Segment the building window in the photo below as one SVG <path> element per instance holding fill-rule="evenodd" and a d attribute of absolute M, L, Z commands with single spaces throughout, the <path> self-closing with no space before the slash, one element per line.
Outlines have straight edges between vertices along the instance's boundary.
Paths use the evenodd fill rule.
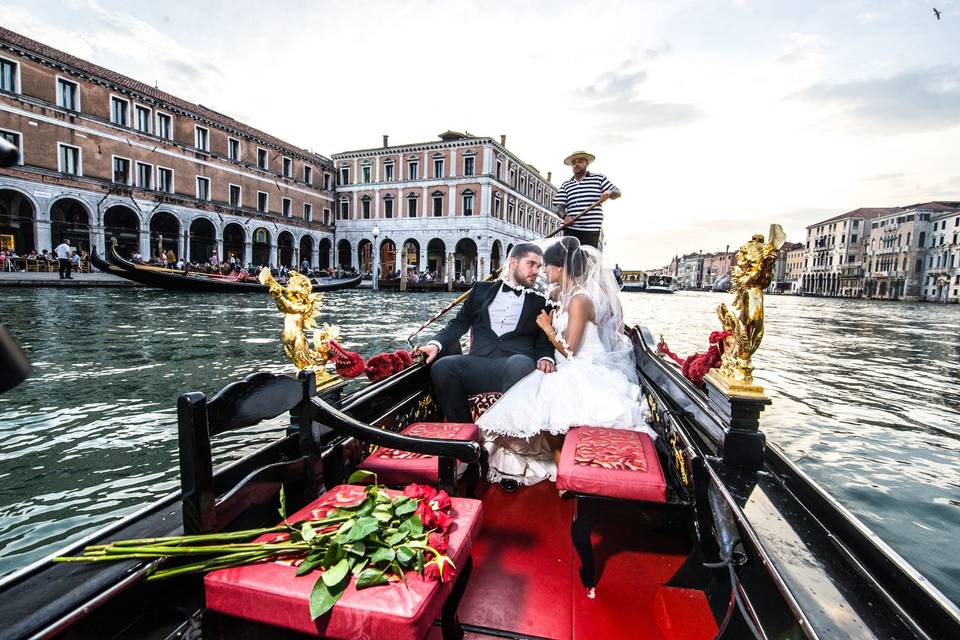
<path fill-rule="evenodd" d="M 501 218 L 502 208 L 502 199 L 498 195 L 494 200 L 494 218 Z"/>
<path fill-rule="evenodd" d="M 303 179 L 306 184 L 311 185 L 312 183 L 312 177 L 313 169 L 308 165 L 304 165 L 304 175 Z"/>
<path fill-rule="evenodd" d="M 408 180 L 418 180 L 419 163 L 416 161 L 409 161 L 408 164 Z"/>
<path fill-rule="evenodd" d="M 339 201 L 338 219 L 346 220 L 349 219 L 349 199 L 344 198 Z"/>
<path fill-rule="evenodd" d="M 465 156 L 464 159 L 464 176 L 473 176 L 475 169 L 475 158 L 472 156 Z"/>
<path fill-rule="evenodd" d="M 229 160 L 236 161 L 240 162 L 240 140 L 232 138 L 228 138 L 228 156 Z"/>
<path fill-rule="evenodd" d="M 282 205 L 281 212 L 283 217 L 291 217 L 292 203 L 291 199 L 287 198 L 282 198 Z"/>
<path fill-rule="evenodd" d="M 267 150 L 262 148 L 257 147 L 257 168 L 264 170 L 268 170 L 268 157 Z"/>
<path fill-rule="evenodd" d="M 329 208 L 325 208 L 324 207 L 322 216 L 323 216 L 322 220 L 322 224 L 325 225 L 329 225 L 330 223 L 330 210 Z"/>
<path fill-rule="evenodd" d="M 442 158 L 434 159 L 433 168 L 434 166 L 434 177 L 439 178 L 443 177 L 444 167 L 444 161 Z"/>
<path fill-rule="evenodd" d="M 371 183 L 371 168 L 369 164 L 364 164 L 361 169 L 362 173 L 361 172 L 362 178 L 362 183 L 367 184 Z"/>
<path fill-rule="evenodd" d="M 258 191 L 257 194 L 257 211 L 263 213 L 269 212 L 269 197 L 266 192 Z"/>
<path fill-rule="evenodd" d="M 209 130 L 203 127 L 195 126 L 195 147 L 200 150 L 209 152 Z"/>
<path fill-rule="evenodd" d="M 393 218 L 393 209 L 394 201 L 393 197 L 388 195 L 384 199 L 384 217 L 390 219 L 388 218 Z"/>
<path fill-rule="evenodd" d="M 157 167 L 157 190 L 166 193 L 174 193 L 174 177 L 173 170 L 167 168 Z"/>
<path fill-rule="evenodd" d="M 502 166 L 502 161 L 498 159 L 496 162 L 495 169 L 495 176 L 498 180 L 499 179 L 501 178 Z"/>
<path fill-rule="evenodd" d="M 136 186 L 141 189 L 151 190 L 153 187 L 153 166 L 145 163 L 137 162 L 136 165 Z"/>
<path fill-rule="evenodd" d="M 210 180 L 207 178 L 198 176 L 196 179 L 196 196 L 199 200 L 206 201 L 211 200 Z"/>
<path fill-rule="evenodd" d="M 169 140 L 172 139 L 172 119 L 169 115 L 161 113 L 157 113 L 157 127 L 156 132 L 159 137 Z"/>
<path fill-rule="evenodd" d="M 467 216 L 473 216 L 473 211 L 474 195 L 472 191 L 468 189 L 463 193 L 462 198 L 462 215 Z"/>
<path fill-rule="evenodd" d="M 308 222 L 312 222 L 312 205 L 308 203 L 303 203 L 303 217 L 304 221 Z"/>
<path fill-rule="evenodd" d="M 113 156 L 113 182 L 124 184 L 131 184 L 130 161 L 129 159 Z"/>
<path fill-rule="evenodd" d="M 292 159 L 287 157 L 282 157 L 282 173 L 283 177 L 289 178 L 293 178 Z"/>
<path fill-rule="evenodd" d="M 0 136 L 18 149 L 18 157 L 17 164 L 23 164 L 23 151 L 21 145 L 21 135 L 17 132 L 4 130 L 0 130 Z"/>
<path fill-rule="evenodd" d="M 443 215 L 443 193 L 439 191 L 432 192 L 432 204 L 433 216 L 438 217 Z"/>
<path fill-rule="evenodd" d="M 349 167 L 340 167 L 339 172 L 339 185 L 345 185 L 349 184 Z"/>
<path fill-rule="evenodd" d="M 229 184 L 229 202 L 230 206 L 238 208 L 242 207 L 242 190 L 240 186 L 233 184 Z"/>
<path fill-rule="evenodd" d="M 370 197 L 365 195 L 361 199 L 361 203 L 362 219 L 370 219 Z"/>
<path fill-rule="evenodd" d="M 412 194 L 407 198 L 407 215 L 412 218 L 417 217 L 418 213 L 418 200 L 416 195 Z"/>
<path fill-rule="evenodd" d="M 0 90 L 15 93 L 19 93 L 18 70 L 18 63 L 9 60 L 0 58 Z"/>
<path fill-rule="evenodd" d="M 323 190 L 331 190 L 331 176 L 328 172 L 324 172 L 323 177 Z"/>
<path fill-rule="evenodd" d="M 80 147 L 72 147 L 67 144 L 62 144 L 58 143 L 59 147 L 60 173 L 65 173 L 72 176 L 83 176 L 82 156 L 80 154 Z"/>
<path fill-rule="evenodd" d="M 115 96 L 111 96 L 110 100 L 111 108 L 111 122 L 123 126 L 128 126 L 129 106 L 129 101 L 119 98 Z"/>
<path fill-rule="evenodd" d="M 134 112 L 134 127 L 142 133 L 151 134 L 151 110 L 145 107 L 139 105 L 135 105 Z"/>
<path fill-rule="evenodd" d="M 57 105 L 62 108 L 74 111 L 80 111 L 79 94 L 79 84 L 62 78 L 57 78 Z"/>

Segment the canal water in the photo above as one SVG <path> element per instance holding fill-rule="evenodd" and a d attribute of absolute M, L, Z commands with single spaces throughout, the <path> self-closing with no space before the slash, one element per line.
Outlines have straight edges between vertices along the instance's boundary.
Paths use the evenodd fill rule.
<path fill-rule="evenodd" d="M 0 575 L 7 574 L 177 488 L 176 396 L 187 391 L 213 392 L 229 382 L 257 370 L 294 371 L 285 361 L 279 344 L 280 316 L 268 296 L 209 296 L 138 289 L 0 289 L 0 319 L 31 357 L 35 372 L 30 380 L 0 397 Z M 960 531 L 960 307 L 767 296 L 767 337 L 755 359 L 757 375 L 774 401 L 761 420 L 768 437 L 948 595 L 960 603 L 960 556 L 948 552 Z M 404 347 L 404 337 L 451 298 L 452 294 L 379 295 L 357 290 L 326 294 L 321 319 L 341 326 L 346 347 L 367 355 Z M 717 325 L 714 309 L 727 295 L 683 292 L 674 295 L 622 294 L 627 319 L 666 336 L 672 350 L 682 355 L 706 349 L 705 339 Z M 225 435 L 218 463 L 234 460 L 276 436 L 276 424 Z"/>

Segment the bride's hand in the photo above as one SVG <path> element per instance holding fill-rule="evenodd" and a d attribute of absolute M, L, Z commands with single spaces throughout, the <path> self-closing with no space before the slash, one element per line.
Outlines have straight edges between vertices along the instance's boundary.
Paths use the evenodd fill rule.
<path fill-rule="evenodd" d="M 544 331 L 548 333 L 552 330 L 552 318 L 545 310 L 541 310 L 539 315 L 536 321 L 537 325 Z"/>

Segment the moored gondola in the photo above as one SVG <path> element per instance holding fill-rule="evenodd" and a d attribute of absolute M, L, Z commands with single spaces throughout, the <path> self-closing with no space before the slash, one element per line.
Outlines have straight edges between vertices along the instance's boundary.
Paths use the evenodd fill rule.
<path fill-rule="evenodd" d="M 241 281 L 235 278 L 223 276 L 214 276 L 192 272 L 180 272 L 134 263 L 120 256 L 113 243 L 108 252 L 111 268 L 108 272 L 144 285 L 170 290 L 206 293 L 264 293 L 267 289 L 257 281 Z M 349 278 L 316 279 L 313 283 L 314 291 L 324 292 L 355 288 L 361 283 L 361 275 Z M 98 258 L 93 262 L 98 269 L 103 261 Z"/>

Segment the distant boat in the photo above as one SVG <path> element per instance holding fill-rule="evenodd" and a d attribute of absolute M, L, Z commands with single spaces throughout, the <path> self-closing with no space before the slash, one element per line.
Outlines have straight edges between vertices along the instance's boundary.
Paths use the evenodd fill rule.
<path fill-rule="evenodd" d="M 676 289 L 673 277 L 662 275 L 655 275 L 648 277 L 645 291 L 651 293 L 666 293 L 670 294 L 674 293 Z"/>
<path fill-rule="evenodd" d="M 720 277 L 711 287 L 711 291 L 718 292 L 726 292 L 730 290 L 731 284 L 731 277 L 729 273 L 727 273 Z"/>

